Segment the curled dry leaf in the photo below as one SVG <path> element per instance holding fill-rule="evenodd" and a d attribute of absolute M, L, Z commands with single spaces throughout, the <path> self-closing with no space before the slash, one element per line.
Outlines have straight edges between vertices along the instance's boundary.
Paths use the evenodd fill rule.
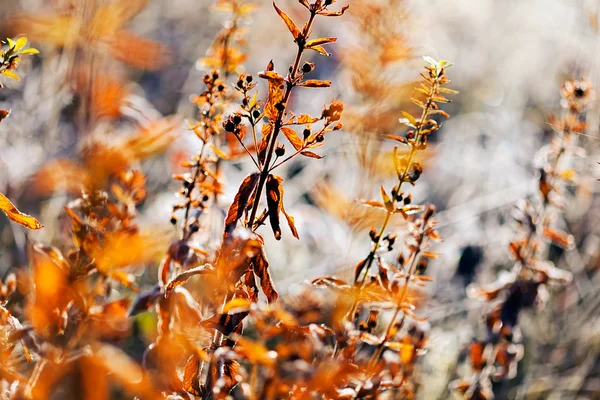
<path fill-rule="evenodd" d="M 225 223 L 225 232 L 231 232 L 235 227 L 238 221 L 242 216 L 248 205 L 248 202 L 258 182 L 260 175 L 259 173 L 253 173 L 245 178 L 240 186 L 232 204 L 231 203 Z"/>
<path fill-rule="evenodd" d="M 40 229 L 44 226 L 33 217 L 27 214 L 20 212 L 10 201 L 7 197 L 0 193 L 0 209 L 13 221 L 30 229 L 35 230 Z"/>
<path fill-rule="evenodd" d="M 262 247 L 258 253 L 252 260 L 252 264 L 253 270 L 260 280 L 260 285 L 263 292 L 267 298 L 270 303 L 276 301 L 279 296 L 274 286 L 270 273 L 268 261 L 265 253 Z"/>
<path fill-rule="evenodd" d="M 267 179 L 266 187 L 267 193 L 267 199 L 268 211 L 270 223 L 275 237 L 278 241 L 281 237 L 281 233 L 279 217 L 282 208 L 283 196 L 283 187 L 281 183 L 284 180 L 280 177 L 276 176 L 270 174 Z"/>
<path fill-rule="evenodd" d="M 207 274 L 213 273 L 214 271 L 213 267 L 209 263 L 201 266 L 188 270 L 179 274 L 168 283 L 165 289 L 164 297 L 169 297 L 170 294 L 175 288 L 184 284 L 192 277 L 196 275 Z"/>

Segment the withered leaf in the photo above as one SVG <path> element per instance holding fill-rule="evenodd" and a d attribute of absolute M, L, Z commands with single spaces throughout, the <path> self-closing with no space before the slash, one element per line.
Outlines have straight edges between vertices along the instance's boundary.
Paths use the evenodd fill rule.
<path fill-rule="evenodd" d="M 213 267 L 209 264 L 204 264 L 204 265 L 194 268 L 188 270 L 181 273 L 171 280 L 166 286 L 164 296 L 168 297 L 174 288 L 180 286 L 184 284 L 192 277 L 196 275 L 212 273 L 214 271 Z"/>
<path fill-rule="evenodd" d="M 10 201 L 7 197 L 0 193 L 0 209 L 13 221 L 30 229 L 35 230 L 40 229 L 44 226 L 40 223 L 33 217 L 27 214 L 20 212 Z"/>
<path fill-rule="evenodd" d="M 268 80 L 269 84 L 269 96 L 267 101 L 264 107 L 264 112 L 265 116 L 272 120 L 275 120 L 278 114 L 278 109 L 277 111 L 276 105 L 280 103 L 283 99 L 284 95 L 284 78 L 275 71 L 268 70 L 259 73 L 259 77 L 263 78 Z M 272 62 L 268 65 L 272 66 Z"/>
<path fill-rule="evenodd" d="M 240 365 L 237 361 L 233 360 L 221 360 L 223 359 L 217 361 L 217 365 L 215 366 L 217 371 L 217 384 L 219 387 L 219 391 L 223 393 L 228 393 L 238 384 L 239 380 L 238 376 L 240 373 Z"/>
<path fill-rule="evenodd" d="M 267 298 L 269 303 L 276 301 L 278 298 L 278 294 L 274 287 L 274 284 L 271 277 L 267 258 L 263 247 L 260 251 L 252 260 L 253 270 L 260 280 L 260 285 L 263 292 Z"/>
<path fill-rule="evenodd" d="M 322 156 L 310 151 L 304 151 L 299 154 L 302 154 L 304 156 L 312 158 L 320 159 L 324 157 Z"/>
<path fill-rule="evenodd" d="M 303 83 L 298 86 L 301 86 L 311 88 L 326 88 L 331 86 L 331 81 L 325 80 L 318 80 L 310 79 L 312 80 L 307 80 L 303 82 Z"/>
<path fill-rule="evenodd" d="M 331 17 L 335 17 L 343 15 L 345 12 L 349 7 L 348 5 L 342 7 L 341 11 L 334 12 L 326 11 L 322 11 L 318 13 L 319 15 Z"/>
<path fill-rule="evenodd" d="M 285 216 L 289 227 L 292 232 L 293 236 L 297 239 L 299 239 L 299 236 L 297 230 L 295 226 L 295 222 L 293 217 L 291 216 L 286 212 L 284 207 L 282 205 L 282 212 Z"/>
<path fill-rule="evenodd" d="M 201 392 L 199 382 L 200 361 L 195 355 L 191 355 L 188 359 L 184 370 L 183 385 L 183 389 L 189 393 L 195 396 L 201 396 Z"/>
<path fill-rule="evenodd" d="M 319 53 L 325 56 L 330 56 L 330 52 L 329 54 L 322 46 L 316 45 L 314 45 L 308 49 L 316 51 Z"/>
<path fill-rule="evenodd" d="M 302 34 L 300 30 L 292 20 L 287 14 L 277 7 L 277 6 L 273 1 L 273 5 L 276 11 L 283 20 L 293 36 L 295 41 L 299 39 Z"/>
<path fill-rule="evenodd" d="M 355 282 L 358 282 L 362 272 L 366 264 L 367 259 L 362 259 L 355 267 L 355 273 L 354 271 L 355 278 Z"/>
<path fill-rule="evenodd" d="M 242 216 L 252 193 L 257 185 L 260 175 L 259 173 L 253 173 L 245 178 L 240 186 L 232 204 L 231 203 L 225 223 L 225 230 L 226 234 L 234 229 L 238 221 Z"/>
<path fill-rule="evenodd" d="M 308 124 L 313 123 L 319 120 L 320 118 L 309 116 L 311 115 L 306 114 L 302 114 L 298 117 L 297 122 L 299 124 Z"/>
<path fill-rule="evenodd" d="M 234 332 L 246 317 L 248 314 L 248 312 L 240 312 L 242 313 L 230 314 L 217 314 L 207 319 L 203 320 L 200 324 L 204 328 L 217 330 L 225 335 L 229 335 Z"/>
<path fill-rule="evenodd" d="M 268 210 L 270 223 L 276 239 L 280 241 L 281 235 L 281 231 L 279 217 L 282 208 L 283 194 L 283 187 L 281 183 L 283 179 L 280 177 L 269 174 L 266 184 Z"/>
<path fill-rule="evenodd" d="M 327 44 L 335 42 L 338 39 L 334 37 L 326 37 L 324 38 L 320 38 L 314 39 L 307 41 L 306 46 L 308 48 L 312 48 L 310 47 L 317 46 Z"/>
<path fill-rule="evenodd" d="M 301 149 L 303 145 L 303 141 L 293 129 L 285 127 L 282 127 L 281 130 L 286 137 L 296 150 L 297 150 Z"/>

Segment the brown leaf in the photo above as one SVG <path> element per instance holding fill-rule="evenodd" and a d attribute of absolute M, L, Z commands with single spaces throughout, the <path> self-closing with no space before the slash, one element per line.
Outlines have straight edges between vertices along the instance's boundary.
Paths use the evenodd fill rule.
<path fill-rule="evenodd" d="M 295 41 L 299 39 L 302 34 L 300 30 L 288 15 L 278 8 L 276 4 L 273 1 L 273 5 L 276 11 L 283 20 L 290 31 L 294 37 Z"/>
<path fill-rule="evenodd" d="M 184 284 L 192 277 L 196 275 L 212 273 L 214 270 L 210 264 L 206 264 L 201 266 L 191 269 L 181 273 L 171 280 L 166 286 L 164 296 L 168 297 L 174 288 L 180 286 Z"/>
<path fill-rule="evenodd" d="M 298 118 L 296 122 L 298 124 L 307 124 L 317 122 L 320 118 L 309 116 L 311 115 L 305 114 L 301 114 Z"/>
<path fill-rule="evenodd" d="M 230 314 L 217 314 L 207 319 L 204 320 L 199 324 L 203 327 L 207 329 L 213 329 L 217 330 L 225 335 L 229 335 L 234 332 L 246 317 L 248 314 L 248 312 L 240 312 L 242 313 Z"/>
<path fill-rule="evenodd" d="M 217 384 L 221 393 L 229 394 L 233 387 L 237 385 L 240 379 L 240 365 L 237 361 L 233 360 L 218 360 L 216 365 L 217 375 Z"/>
<path fill-rule="evenodd" d="M 225 223 L 225 230 L 226 234 L 234 229 L 238 221 L 242 216 L 245 209 L 259 179 L 260 175 L 259 173 L 253 173 L 245 178 L 240 186 L 232 204 L 231 203 Z"/>
<path fill-rule="evenodd" d="M 44 226 L 40 223 L 33 217 L 27 214 L 21 213 L 10 201 L 7 197 L 0 193 L 0 209 L 13 221 L 30 229 L 35 230 L 40 229 Z"/>
<path fill-rule="evenodd" d="M 268 80 L 269 84 L 269 96 L 267 101 L 264 107 L 264 113 L 270 120 L 275 120 L 279 112 L 276 107 L 284 98 L 284 90 L 285 82 L 284 78 L 275 71 L 268 70 L 259 73 L 259 77 L 263 78 Z M 271 66 L 272 62 L 268 65 Z"/>
<path fill-rule="evenodd" d="M 294 218 L 288 214 L 285 210 L 283 206 L 282 207 L 282 212 L 285 216 L 289 227 L 292 232 L 293 236 L 297 239 L 299 239 L 299 236 L 297 230 L 295 226 Z"/>
<path fill-rule="evenodd" d="M 282 208 L 283 194 L 283 187 L 281 183 L 283 179 L 280 177 L 269 174 L 266 184 L 266 190 L 269 220 L 276 239 L 280 241 L 281 235 L 281 231 L 279 217 Z"/>
<path fill-rule="evenodd" d="M 367 259 L 362 259 L 355 267 L 355 273 L 354 271 L 355 278 L 355 282 L 358 282 L 361 274 L 366 264 Z"/>
<path fill-rule="evenodd" d="M 200 361 L 195 355 L 191 355 L 188 359 L 184 370 L 183 385 L 183 389 L 189 393 L 195 396 L 201 396 L 199 381 Z"/>
<path fill-rule="evenodd" d="M 254 272 L 260 280 L 261 289 L 267 298 L 270 304 L 278 299 L 278 294 L 274 287 L 274 283 L 273 282 L 270 274 L 268 261 L 263 247 L 260 251 L 252 260 L 252 264 Z"/>
<path fill-rule="evenodd" d="M 322 156 L 310 151 L 304 151 L 299 154 L 301 154 L 307 157 L 319 159 L 323 158 L 323 156 Z"/>
<path fill-rule="evenodd" d="M 314 46 L 318 46 L 335 42 L 338 39 L 334 37 L 326 37 L 324 38 L 313 39 L 308 41 L 307 42 L 305 48 L 310 48 Z"/>
<path fill-rule="evenodd" d="M 318 45 L 315 45 L 311 47 L 308 49 L 316 51 L 321 54 L 328 57 L 329 55 L 330 57 L 330 53 L 327 52 L 323 47 Z"/>
<path fill-rule="evenodd" d="M 303 141 L 293 129 L 285 127 L 282 127 L 281 130 L 286 137 L 290 142 L 296 150 L 297 150 L 301 149 L 303 145 Z"/>
<path fill-rule="evenodd" d="M 298 86 L 301 86 L 311 88 L 326 88 L 331 86 L 331 81 L 325 80 L 307 80 Z"/>

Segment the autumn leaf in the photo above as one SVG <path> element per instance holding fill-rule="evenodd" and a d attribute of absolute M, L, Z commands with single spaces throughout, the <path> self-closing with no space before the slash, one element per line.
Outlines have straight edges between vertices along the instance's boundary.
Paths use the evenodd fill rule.
<path fill-rule="evenodd" d="M 245 178 L 240 186 L 232 204 L 231 203 L 225 223 L 225 233 L 232 231 L 235 227 L 238 221 L 241 218 L 251 196 L 261 174 L 257 173 L 253 173 Z"/>
<path fill-rule="evenodd" d="M 285 210 L 285 209 L 282 204 L 282 212 L 286 218 L 287 222 L 289 227 L 292 232 L 293 236 L 297 239 L 299 239 L 299 235 L 295 226 L 295 222 L 293 217 L 288 214 Z"/>
<path fill-rule="evenodd" d="M 281 127 L 281 131 L 286 137 L 296 150 L 297 150 L 301 149 L 303 145 L 303 141 L 293 129 L 285 127 Z"/>
<path fill-rule="evenodd" d="M 251 260 L 254 272 L 260 280 L 260 285 L 263 292 L 267 298 L 269 303 L 273 302 L 277 300 L 279 296 L 274 286 L 270 273 L 269 266 L 264 250 L 261 246 L 260 252 Z"/>
<path fill-rule="evenodd" d="M 331 86 L 331 81 L 325 80 L 307 80 L 298 86 L 301 86 L 311 88 L 326 88 Z"/>
<path fill-rule="evenodd" d="M 366 264 L 367 260 L 368 259 L 362 259 L 355 267 L 354 272 L 355 282 L 358 282 L 362 272 Z"/>
<path fill-rule="evenodd" d="M 300 30 L 287 14 L 277 7 L 277 6 L 273 1 L 273 5 L 276 11 L 283 20 L 293 36 L 295 41 L 298 41 L 302 34 Z"/>
<path fill-rule="evenodd" d="M 299 154 L 302 154 L 304 156 L 312 158 L 320 159 L 324 157 L 322 156 L 310 151 L 304 151 Z"/>
<path fill-rule="evenodd" d="M 200 361 L 195 355 L 191 355 L 187 361 L 184 371 L 183 384 L 183 389 L 189 393 L 195 396 L 201 396 L 201 392 L 199 384 Z"/>
<path fill-rule="evenodd" d="M 280 241 L 281 235 L 279 216 L 282 208 L 283 194 L 283 187 L 281 183 L 283 179 L 280 177 L 269 174 L 266 185 L 268 211 L 270 223 L 276 239 Z"/>
<path fill-rule="evenodd" d="M 207 319 L 203 320 L 200 324 L 203 328 L 217 330 L 225 335 L 229 335 L 237 329 L 238 327 L 247 316 L 249 314 L 246 312 L 240 312 L 242 313 L 230 314 L 217 314 Z"/>
<path fill-rule="evenodd" d="M 20 212 L 10 201 L 7 197 L 0 193 L 0 209 L 13 221 L 30 229 L 35 230 L 40 229 L 44 226 L 40 223 L 33 217 L 27 214 Z"/>
<path fill-rule="evenodd" d="M 330 52 L 329 54 L 322 46 L 316 45 L 314 45 L 308 49 L 316 51 L 319 53 L 325 56 L 330 56 Z"/>
<path fill-rule="evenodd" d="M 272 66 L 272 61 L 264 72 L 259 73 L 259 77 L 268 80 L 269 84 L 269 94 L 268 99 L 264 107 L 264 113 L 269 119 L 274 120 L 277 118 L 278 112 L 276 105 L 282 102 L 284 95 L 284 90 L 285 82 L 283 77 L 276 72 L 268 69 Z"/>
<path fill-rule="evenodd" d="M 164 297 L 169 297 L 170 294 L 175 288 L 184 284 L 192 277 L 196 275 L 209 274 L 213 272 L 214 270 L 210 264 L 206 264 L 204 265 L 190 269 L 179 274 L 168 283 L 165 289 Z"/>
<path fill-rule="evenodd" d="M 306 46 L 308 48 L 312 48 L 310 47 L 317 46 L 327 44 L 335 42 L 338 39 L 334 37 L 325 37 L 327 38 L 322 38 L 314 39 L 307 41 Z"/>

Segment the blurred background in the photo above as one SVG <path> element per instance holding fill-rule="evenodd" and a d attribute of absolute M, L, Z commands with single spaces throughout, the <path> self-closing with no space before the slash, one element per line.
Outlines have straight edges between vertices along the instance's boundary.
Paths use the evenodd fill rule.
<path fill-rule="evenodd" d="M 293 110 L 318 114 L 325 103 L 339 99 L 345 102 L 344 130 L 331 133 L 321 152 L 326 158 L 295 160 L 284 167 L 286 210 L 295 217 L 300 241 L 285 233 L 278 244 L 263 227 L 275 283 L 281 294 L 293 293 L 306 281 L 322 275 L 352 276 L 354 265 L 369 252 L 368 229 L 380 226 L 382 215 L 361 206 L 356 199 L 376 199 L 380 184 L 394 183 L 390 143 L 380 136 L 401 132 L 400 110 L 414 111 L 410 96 L 424 64 L 423 54 L 455 63 L 447 72 L 459 93 L 446 108 L 452 117 L 435 133 L 426 152 L 420 156 L 425 173 L 412 192 L 414 203 L 435 203 L 443 241 L 434 250 L 443 256 L 431 263 L 429 273 L 435 280 L 427 289 L 431 297 L 423 313 L 431 326 L 429 353 L 421 367 L 430 380 L 421 390 L 422 399 L 448 398 L 447 383 L 459 374 L 465 345 L 478 333 L 483 304 L 466 300 L 465 289 L 470 282 L 487 283 L 512 266 L 507 246 L 515 231 L 510 217 L 517 202 L 537 191 L 536 153 L 549 142 L 552 132 L 546 121 L 549 113 L 560 113 L 560 87 L 566 79 L 585 77 L 598 83 L 600 61 L 597 1 L 569 0 L 404 0 L 354 0 L 344 17 L 315 23 L 313 37 L 338 37 L 337 43 L 328 47 L 332 57 L 310 54 L 308 60 L 316 62 L 315 78 L 332 80 L 331 90 L 297 90 L 292 98 Z M 133 164 L 147 175 L 149 194 L 138 214 L 140 225 L 173 234 L 169 221 L 179 185 L 170 178 L 180 171 L 178 164 L 200 150 L 200 142 L 183 121 L 196 118 L 197 107 L 189 100 L 204 89 L 202 77 L 210 68 L 203 59 L 230 15 L 210 0 L 182 0 L 116 1 L 119 15 L 97 15 L 108 0 L 0 0 L 0 36 L 26 36 L 41 54 L 23 61 L 20 82 L 7 82 L 0 94 L 0 108 L 11 109 L 11 116 L 0 124 L 0 191 L 46 226 L 42 231 L 26 232 L 0 217 L 0 273 L 26 264 L 26 241 L 60 242 L 69 233 L 62 208 L 71 198 L 68 181 L 77 180 L 83 151 L 92 139 L 116 143 L 144 131 L 170 131 Z M 577 189 L 568 192 L 565 219 L 557 222 L 574 235 L 577 244 L 573 250 L 551 252 L 555 264 L 574 273 L 574 284 L 553 294 L 550 308 L 523 316 L 523 332 L 527 351 L 517 378 L 500 388 L 501 398 L 597 399 L 600 392 L 600 283 L 600 214 L 597 179 L 600 175 L 598 108 L 594 105 L 588 115 L 589 129 L 579 140 L 587 155 L 571 161 L 578 172 Z M 271 59 L 279 72 L 285 72 L 296 52 L 288 32 L 268 1 L 256 0 L 256 8 L 240 21 L 239 46 L 248 57 L 229 79 L 234 84 L 238 73 L 258 74 Z M 224 194 L 219 197 L 219 208 L 225 213 L 242 179 L 254 168 L 250 159 L 223 162 Z M 281 0 L 277 3 L 296 21 L 303 21 L 305 11 L 296 1 Z M 403 219 L 392 220 L 393 229 L 402 232 Z M 108 42 L 97 33 L 119 32 Z"/>

